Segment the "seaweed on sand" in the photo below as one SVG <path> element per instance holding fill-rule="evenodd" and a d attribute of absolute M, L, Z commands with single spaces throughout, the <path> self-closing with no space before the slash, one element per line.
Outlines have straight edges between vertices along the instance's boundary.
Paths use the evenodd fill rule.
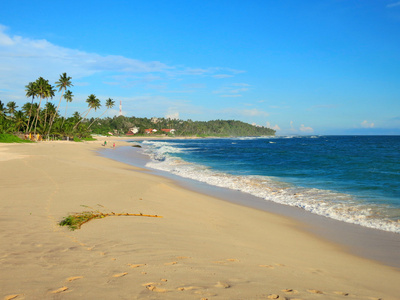
<path fill-rule="evenodd" d="M 118 213 L 110 212 L 112 213 L 105 213 L 90 211 L 83 211 L 85 212 L 71 214 L 66 217 L 61 221 L 59 223 L 60 226 L 67 226 L 72 230 L 80 229 L 81 226 L 86 223 L 93 219 L 99 219 L 104 218 L 110 216 L 132 216 L 153 217 L 162 218 L 162 216 L 154 215 L 148 215 L 140 213 L 140 214 Z"/>

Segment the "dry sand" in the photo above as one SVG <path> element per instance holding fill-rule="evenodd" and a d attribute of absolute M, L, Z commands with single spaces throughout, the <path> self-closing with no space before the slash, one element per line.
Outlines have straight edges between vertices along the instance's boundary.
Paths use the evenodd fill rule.
<path fill-rule="evenodd" d="M 0 144 L 0 299 L 294 299 L 400 299 L 400 274 L 398 270 L 347 253 L 338 247 L 301 230 L 300 224 L 280 216 L 230 203 L 181 188 L 171 180 L 142 172 L 137 168 L 98 156 L 95 151 L 101 147 L 100 142 L 77 143 L 71 142 L 43 142 L 35 144 Z M 58 226 L 58 222 L 70 213 L 93 209 L 105 212 L 154 214 L 164 218 L 130 217 L 109 217 L 91 221 L 75 231 Z"/>

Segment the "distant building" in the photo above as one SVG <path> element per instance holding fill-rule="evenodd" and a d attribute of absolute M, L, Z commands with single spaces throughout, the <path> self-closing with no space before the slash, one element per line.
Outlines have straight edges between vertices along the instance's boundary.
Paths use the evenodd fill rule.
<path fill-rule="evenodd" d="M 126 134 L 127 135 L 134 135 L 138 133 L 139 132 L 139 128 L 137 127 L 133 127 L 131 128 L 130 128 Z"/>
<path fill-rule="evenodd" d="M 152 119 L 151 117 L 151 121 L 153 124 L 157 124 L 159 121 L 159 119 L 155 117 L 153 117 Z"/>
<path fill-rule="evenodd" d="M 173 129 L 162 129 L 160 130 L 166 133 L 176 134 L 175 133 L 175 131 L 177 130 Z"/>
<path fill-rule="evenodd" d="M 145 133 L 147 134 L 151 134 L 157 132 L 157 130 L 155 129 L 145 129 Z"/>

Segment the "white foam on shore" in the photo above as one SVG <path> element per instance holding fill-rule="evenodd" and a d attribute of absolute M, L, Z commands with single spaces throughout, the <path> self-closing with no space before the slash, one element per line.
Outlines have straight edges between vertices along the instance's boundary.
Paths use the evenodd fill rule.
<path fill-rule="evenodd" d="M 238 176 L 212 170 L 206 166 L 190 163 L 176 157 L 171 157 L 166 153 L 180 153 L 185 150 L 174 147 L 171 143 L 151 141 L 152 142 L 143 142 L 149 146 L 144 148 L 144 153 L 150 157 L 151 161 L 146 164 L 147 167 L 168 172 L 182 177 L 195 180 L 216 186 L 244 192 L 263 199 L 267 201 L 271 201 L 282 204 L 298 207 L 315 214 L 330 218 L 371 228 L 383 230 L 391 232 L 400 233 L 400 224 L 398 220 L 392 220 L 390 217 L 390 208 L 369 204 L 364 204 L 354 198 L 350 195 L 327 190 L 304 188 L 295 186 L 278 180 L 277 178 L 265 176 Z"/>

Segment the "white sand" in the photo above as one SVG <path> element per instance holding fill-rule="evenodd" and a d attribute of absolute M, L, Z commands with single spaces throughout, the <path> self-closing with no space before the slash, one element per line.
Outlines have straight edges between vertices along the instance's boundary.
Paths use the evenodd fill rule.
<path fill-rule="evenodd" d="M 137 168 L 98 156 L 95 152 L 103 141 L 79 143 L 69 142 L 44 142 L 36 144 L 0 144 L 0 298 L 5 299 L 266 299 L 277 296 L 281 299 L 397 299 L 400 294 L 400 272 L 396 269 L 348 254 L 338 247 L 300 230 L 296 222 L 272 214 L 233 204 L 183 189 L 167 179 L 139 172 Z M 110 217 L 90 221 L 74 232 L 56 224 L 69 213 L 90 209 L 118 213 L 138 213 L 160 215 L 164 218 L 130 217 Z"/>

